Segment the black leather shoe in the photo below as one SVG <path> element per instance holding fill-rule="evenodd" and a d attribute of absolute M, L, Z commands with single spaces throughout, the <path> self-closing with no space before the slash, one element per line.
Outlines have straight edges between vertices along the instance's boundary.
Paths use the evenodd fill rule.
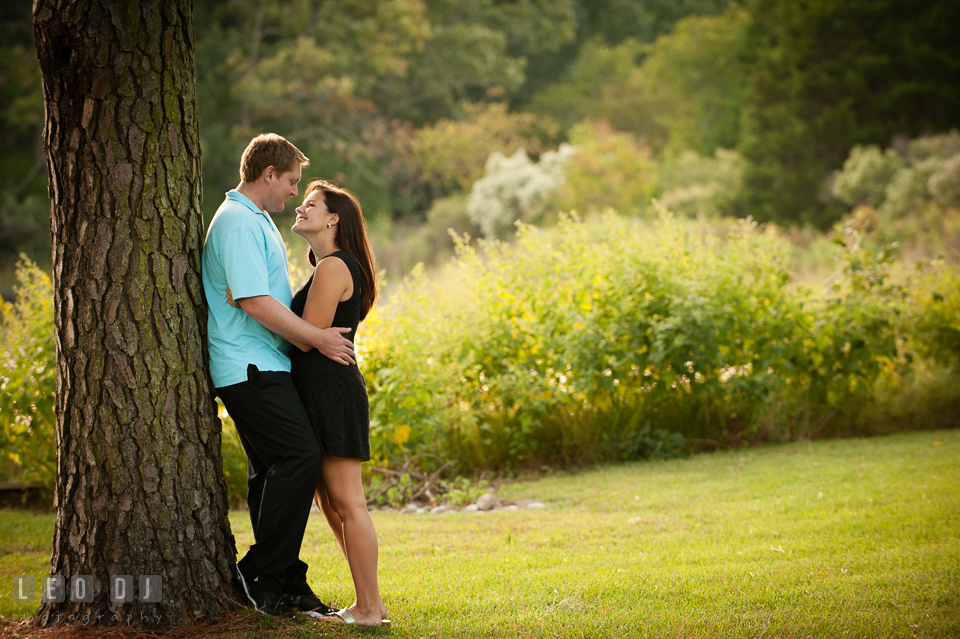
<path fill-rule="evenodd" d="M 288 618 L 293 618 L 297 612 L 293 608 L 284 602 L 284 595 L 281 593 L 265 591 L 261 591 L 263 598 L 262 605 L 256 609 L 263 614 Z"/>
<path fill-rule="evenodd" d="M 300 594 L 283 593 L 283 602 L 290 607 L 305 612 L 312 611 L 324 616 L 332 614 L 338 610 L 325 604 L 317 597 L 308 584 L 304 583 L 296 589 L 300 591 Z"/>

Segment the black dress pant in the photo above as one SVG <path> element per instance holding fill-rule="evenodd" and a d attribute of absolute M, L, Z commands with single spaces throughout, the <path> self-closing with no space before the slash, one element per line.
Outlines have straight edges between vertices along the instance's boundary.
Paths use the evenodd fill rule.
<path fill-rule="evenodd" d="M 255 580 L 259 590 L 300 594 L 306 583 L 307 565 L 298 558 L 322 462 L 322 454 L 309 420 L 289 372 L 260 371 L 252 363 L 248 368 L 248 381 L 216 389 L 235 424 L 248 460 L 248 503 L 255 542 L 238 564 L 245 578 Z"/>

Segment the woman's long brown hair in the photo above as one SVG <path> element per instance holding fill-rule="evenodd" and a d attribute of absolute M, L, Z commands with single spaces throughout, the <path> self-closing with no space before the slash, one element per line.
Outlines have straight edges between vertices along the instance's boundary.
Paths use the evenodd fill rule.
<path fill-rule="evenodd" d="M 328 211 L 339 214 L 336 238 L 337 245 L 355 258 L 359 265 L 361 273 L 361 320 L 365 318 L 376 301 L 377 295 L 377 288 L 375 272 L 375 257 L 367 236 L 365 224 L 359 200 L 355 194 L 321 178 L 308 183 L 304 192 L 308 194 L 316 190 L 322 190 Z M 308 251 L 308 259 L 311 265 L 316 266 L 318 260 L 311 247 Z"/>

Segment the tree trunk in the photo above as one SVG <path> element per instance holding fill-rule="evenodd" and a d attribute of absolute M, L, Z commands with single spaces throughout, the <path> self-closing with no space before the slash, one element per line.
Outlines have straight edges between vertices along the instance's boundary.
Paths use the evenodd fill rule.
<path fill-rule="evenodd" d="M 64 603 L 43 603 L 37 615 L 41 626 L 73 623 L 170 625 L 213 614 L 224 608 L 230 589 L 230 563 L 235 556 L 220 449 L 220 429 L 206 366 L 204 301 L 200 276 L 202 240 L 200 161 L 191 0 L 35 0 L 34 27 L 46 108 L 45 135 L 50 197 L 57 354 L 57 415 L 58 461 L 55 502 L 57 514 L 51 573 L 67 578 Z M 113 604 L 108 597 L 113 575 L 132 575 L 133 602 Z M 95 587 L 92 603 L 72 602 L 71 578 L 92 575 Z M 139 577 L 150 575 L 162 578 L 162 601 L 144 604 Z"/>

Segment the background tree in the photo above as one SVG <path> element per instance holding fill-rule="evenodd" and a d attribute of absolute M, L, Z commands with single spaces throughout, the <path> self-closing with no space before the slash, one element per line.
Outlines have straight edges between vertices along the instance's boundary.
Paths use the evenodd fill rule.
<path fill-rule="evenodd" d="M 192 9 L 190 0 L 165 0 L 153 2 L 39 0 L 34 7 L 35 36 L 46 109 L 45 137 L 52 221 L 54 298 L 57 352 L 57 434 L 59 449 L 56 489 L 57 519 L 51 573 L 67 576 L 93 575 L 98 587 L 93 603 L 47 603 L 39 611 L 41 624 L 54 625 L 57 613 L 108 625 L 122 615 L 146 616 L 166 624 L 184 622 L 183 615 L 208 615 L 222 608 L 235 550 L 227 516 L 226 490 L 221 468 L 219 427 L 204 360 L 204 303 L 200 278 L 202 234 L 199 132 L 193 52 Z M 152 604 L 134 602 L 111 608 L 107 588 L 109 575 L 148 575 L 163 578 L 162 601 Z"/>
<path fill-rule="evenodd" d="M 827 226 L 844 210 L 829 204 L 828 175 L 840 167 L 853 144 L 888 144 L 895 135 L 907 137 L 948 130 L 960 123 L 960 44 L 955 25 L 960 24 L 960 4 L 933 0 L 904 3 L 893 0 L 860 0 L 845 2 L 818 0 L 800 3 L 789 0 L 755 0 L 745 5 L 752 17 L 744 45 L 748 75 L 740 149 L 746 161 L 743 186 L 735 212 L 762 220 L 803 221 Z"/>

